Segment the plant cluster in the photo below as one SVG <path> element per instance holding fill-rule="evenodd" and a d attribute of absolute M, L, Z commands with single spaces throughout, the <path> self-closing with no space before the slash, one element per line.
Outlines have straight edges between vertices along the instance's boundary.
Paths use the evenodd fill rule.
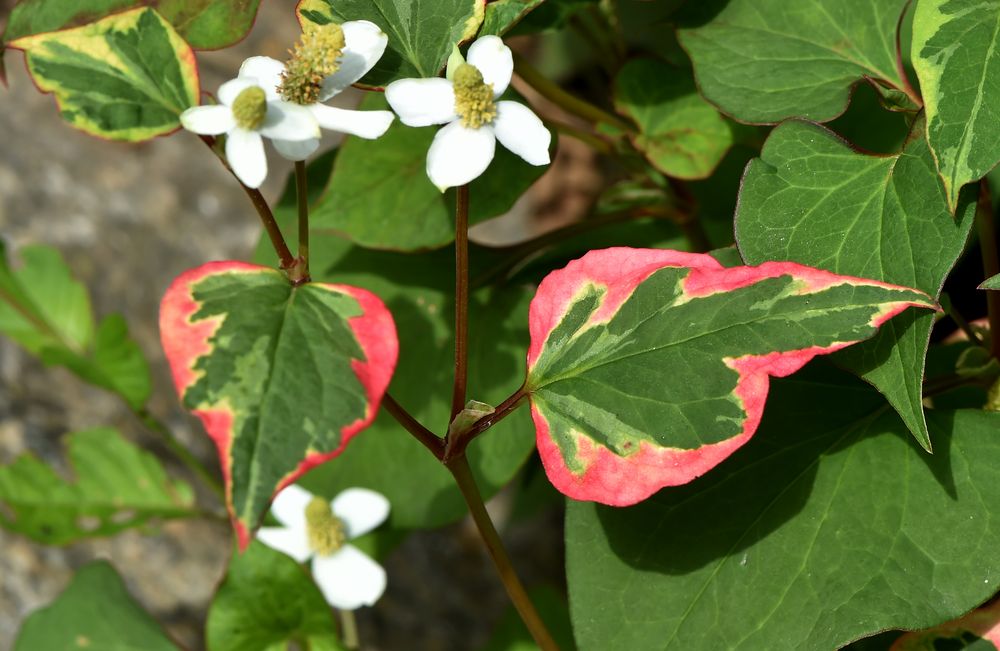
<path fill-rule="evenodd" d="M 255 55 L 212 95 L 200 87 L 196 50 L 228 47 L 249 31 L 260 1 L 20 0 L 9 17 L 1 44 L 21 52 L 40 91 L 53 94 L 68 125 L 99 137 L 135 142 L 178 133 L 203 142 L 245 192 L 266 233 L 254 261 L 209 261 L 178 276 L 162 296 L 159 333 L 180 401 L 217 446 L 220 473 L 203 466 L 148 409 L 149 367 L 117 314 L 95 324 L 86 292 L 51 248 L 25 247 L 14 265 L 0 248 L 0 331 L 32 353 L 118 395 L 218 499 L 200 505 L 191 487 L 113 429 L 70 434 L 71 481 L 29 455 L 0 468 L 0 524 L 41 543 L 64 544 L 166 519 L 228 513 L 237 549 L 209 610 L 205 640 L 211 651 L 360 648 L 351 611 L 375 604 L 392 579 L 375 559 L 391 540 L 471 514 L 524 628 L 496 648 L 663 649 L 1000 648 L 1000 612 L 988 602 L 1000 588 L 1000 275 L 991 187 L 1000 147 L 1000 2 L 993 0 L 434 0 L 300 0 L 293 8 L 302 33 L 284 61 Z M 179 648 L 133 598 L 109 563 L 86 565 L 56 602 L 28 617 L 14 647 L 20 651 L 78 648 Z M 553 499 L 525 489 L 535 464 L 564 500 L 568 607 L 557 600 L 540 610 L 514 570 L 483 501 L 507 485 L 524 500 Z M 469 240 L 469 226 L 507 213 L 543 174 L 568 139 L 593 149 L 603 177 L 586 215 L 558 229 L 504 247 Z M 284 195 L 272 204 L 261 192 L 269 146 L 295 166 Z M 350 86 L 368 91 L 356 110 L 327 103 Z M 577 83 L 554 83 L 538 47 Z M 320 153 L 323 130 L 348 135 L 340 146 Z M 982 262 L 974 277 L 952 271 L 962 259 Z"/>

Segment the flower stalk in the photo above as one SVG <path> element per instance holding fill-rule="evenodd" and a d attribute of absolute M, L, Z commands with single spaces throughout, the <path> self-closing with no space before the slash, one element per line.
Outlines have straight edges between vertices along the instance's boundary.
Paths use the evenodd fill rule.
<path fill-rule="evenodd" d="M 500 537 L 487 511 L 465 455 L 463 454 L 452 459 L 445 464 L 457 483 L 468 506 L 473 519 L 509 597 L 536 643 L 544 651 L 560 651 L 558 647 L 531 601 L 513 566 Z"/>
<path fill-rule="evenodd" d="M 296 263 L 303 282 L 308 282 L 310 278 L 309 261 L 309 214 L 308 197 L 307 174 L 305 161 L 295 161 L 296 192 L 298 213 L 298 255 Z"/>
<path fill-rule="evenodd" d="M 456 200 L 456 229 L 455 242 L 456 264 L 455 317 L 455 367 L 450 423 L 461 411 L 466 401 L 467 381 L 468 333 L 468 299 L 469 289 L 468 230 L 469 192 L 468 184 L 457 187 Z"/>

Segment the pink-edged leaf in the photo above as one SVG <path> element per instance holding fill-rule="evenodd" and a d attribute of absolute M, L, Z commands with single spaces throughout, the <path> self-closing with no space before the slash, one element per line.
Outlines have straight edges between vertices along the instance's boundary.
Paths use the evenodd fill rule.
<path fill-rule="evenodd" d="M 647 249 L 613 248 L 592 252 L 545 277 L 531 305 L 527 384 L 540 454 L 550 481 L 570 498 L 623 506 L 638 503 L 663 487 L 687 483 L 721 462 L 752 437 L 761 419 L 771 377 L 788 376 L 817 355 L 828 354 L 874 335 L 879 325 L 911 306 L 934 307 L 933 301 L 921 291 L 839 275 L 788 262 L 770 262 L 757 267 L 723 267 L 709 255 Z"/>
<path fill-rule="evenodd" d="M 889 651 L 936 651 L 940 649 L 973 649 L 984 651 L 988 649 L 1000 649 L 1000 600 L 975 610 L 960 618 L 926 630 L 907 633 L 896 640 Z"/>
<path fill-rule="evenodd" d="M 175 280 L 162 300 L 160 318 L 161 339 L 182 404 L 200 418 L 218 449 L 226 486 L 227 503 L 242 549 L 249 543 L 250 532 L 257 524 L 274 494 L 311 468 L 338 455 L 353 436 L 372 422 L 396 365 L 398 346 L 394 322 L 383 302 L 367 290 L 342 285 L 313 283 L 293 288 L 282 273 L 270 268 L 230 261 L 210 263 L 185 272 Z"/>

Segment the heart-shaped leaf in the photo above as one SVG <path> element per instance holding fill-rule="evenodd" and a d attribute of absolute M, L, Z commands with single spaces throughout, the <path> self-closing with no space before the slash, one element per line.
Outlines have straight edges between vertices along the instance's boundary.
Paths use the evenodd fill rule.
<path fill-rule="evenodd" d="M 878 326 L 910 306 L 932 307 L 931 299 L 919 291 L 826 272 L 792 263 L 767 263 L 758 267 L 724 267 L 709 255 L 650 249 L 614 248 L 594 251 L 545 277 L 531 305 L 527 380 L 540 455 L 551 482 L 568 497 L 624 506 L 642 501 L 662 487 L 684 484 L 708 471 L 749 440 L 761 419 L 770 377 L 788 376 L 815 356 L 827 354 L 874 335 Z"/>
<path fill-rule="evenodd" d="M 293 288 L 283 274 L 270 268 L 236 262 L 213 262 L 183 273 L 169 288 L 161 303 L 160 326 L 162 343 L 183 405 L 199 417 L 219 450 L 228 504 L 241 548 L 249 543 L 249 534 L 267 508 L 272 495 L 311 468 L 341 453 L 351 438 L 372 422 L 395 367 L 399 347 L 392 318 L 382 301 L 366 290 L 340 285 L 312 283 Z"/>
<path fill-rule="evenodd" d="M 572 615 L 580 651 L 620 648 L 636 651 L 683 651 L 835 649 L 857 639 L 892 628 L 924 628 L 961 615 L 993 594 L 1000 585 L 1000 482 L 996 461 L 1000 448 L 1000 414 L 971 410 L 931 412 L 929 419 L 938 452 L 929 456 L 911 441 L 904 426 L 875 391 L 843 374 L 811 368 L 796 377 L 776 382 L 772 403 L 754 440 L 707 476 L 625 510 L 569 501 L 566 526 L 567 570 Z"/>
<path fill-rule="evenodd" d="M 50 467 L 30 454 L 23 455 L 9 465 L 0 467 L 0 502 L 8 508 L 0 511 L 0 521 L 4 528 L 20 533 L 42 543 L 60 545 L 91 537 L 109 536 L 128 528 L 138 526 L 154 518 L 164 519 L 197 516 L 193 493 L 187 484 L 170 479 L 157 459 L 152 455 L 137 448 L 113 429 L 100 428 L 71 434 L 67 437 L 68 459 L 76 474 L 75 481 L 66 481 Z"/>
<path fill-rule="evenodd" d="M 733 143 L 733 132 L 726 120 L 698 94 L 689 70 L 678 69 L 653 59 L 633 59 L 621 69 L 616 80 L 615 103 L 619 111 L 633 118 L 640 129 L 639 134 L 632 136 L 633 144 L 644 154 L 651 164 L 666 175 L 683 179 L 699 179 L 709 177 Z"/>
<path fill-rule="evenodd" d="M 975 202 L 967 201 L 953 220 L 924 135 L 923 123 L 918 119 L 902 152 L 891 156 L 869 155 L 856 150 L 824 127 L 801 121 L 787 121 L 773 130 L 760 155 L 747 166 L 736 215 L 736 232 L 743 258 L 751 265 L 771 260 L 789 260 L 838 273 L 869 278 L 917 288 L 936 298 L 947 276 L 963 250 L 974 220 Z M 899 413 L 922 446 L 931 448 L 923 413 L 922 396 L 925 357 L 934 320 L 933 314 L 912 312 L 890 322 L 872 340 L 838 355 L 839 360 L 882 392 Z"/>
<path fill-rule="evenodd" d="M 139 141 L 168 133 L 180 127 L 179 114 L 197 102 L 199 91 L 197 66 L 192 49 L 162 16 L 153 9 L 141 8 L 114 15 L 77 28 L 25 37 L 12 42 L 11 47 L 24 50 L 29 71 L 41 91 L 55 94 L 63 118 L 73 126 L 93 135 L 120 140 Z"/>
<path fill-rule="evenodd" d="M 25 621 L 14 644 L 13 651 L 26 651 L 88 649 L 114 650 L 139 649 L 146 651 L 179 651 L 180 647 L 170 640 L 161 627 L 128 592 L 123 581 L 111 565 L 104 561 L 96 561 L 79 569 L 70 584 L 50 605 L 31 614 Z"/>
<path fill-rule="evenodd" d="M 378 294 L 391 309 L 399 331 L 400 357 L 391 385 L 392 396 L 430 430 L 443 434 L 450 418 L 450 398 L 453 379 L 454 251 L 448 248 L 416 254 L 365 249 L 320 228 L 311 233 L 311 268 L 314 279 L 350 283 Z M 448 470 L 383 409 L 367 433 L 353 441 L 343 454 L 313 471 L 299 482 L 316 494 L 333 495 L 353 486 L 368 487 L 383 494 L 391 501 L 390 526 L 399 529 L 439 527 L 467 515 L 467 507 Z M 469 396 L 495 405 L 513 393 L 524 379 L 524 342 L 527 338 L 527 309 L 534 287 L 509 281 L 501 286 L 473 289 L 470 294 Z M 534 449 L 531 423 L 526 410 L 519 410 L 496 425 L 490 436 L 477 437 L 468 450 L 469 463 L 484 495 L 490 496 L 508 483 Z M 295 182 L 291 177 L 275 213 L 283 228 L 293 228 L 296 221 Z M 318 193 L 329 173 L 333 157 L 329 152 L 308 165 L 309 187 Z M 471 277 L 478 277 L 496 254 L 474 244 L 470 246 Z M 274 259 L 271 243 L 262 237 L 255 258 L 261 261 Z"/>
<path fill-rule="evenodd" d="M 1000 161 L 1000 122 L 997 118 L 997 107 L 1000 103 L 1000 86 L 995 82 L 1000 70 L 1000 3 L 969 0 L 922 0 L 916 3 L 913 24 L 912 59 L 924 97 L 928 138 L 944 182 L 952 212 L 957 208 L 960 189 L 967 183 L 980 179 Z"/>
<path fill-rule="evenodd" d="M 893 35 L 907 0 L 796 0 L 793 9 L 786 0 L 710 0 L 689 4 L 679 32 L 680 42 L 692 59 L 699 88 L 707 99 L 740 121 L 752 123 L 775 123 L 789 117 L 803 117 L 821 122 L 833 119 L 847 108 L 852 86 L 865 77 L 880 79 L 898 90 L 906 86 L 897 69 Z"/>
<path fill-rule="evenodd" d="M 252 26 L 260 0 L 186 0 L 182 3 L 175 0 L 22 0 L 11 10 L 6 29 L 0 42 L 7 43 L 24 37 L 82 26 L 122 11 L 144 6 L 156 9 L 193 48 L 200 49 L 213 49 L 227 47 L 242 39 Z"/>
<path fill-rule="evenodd" d="M 367 20 L 379 26 L 388 36 L 388 46 L 382 58 L 359 83 L 372 87 L 383 87 L 396 79 L 430 77 L 438 76 L 455 44 L 468 40 L 476 34 L 483 20 L 486 0 L 435 0 L 431 2 L 419 0 L 300 0 L 296 10 L 301 22 L 308 21 L 316 24 L 339 23 L 356 20 Z"/>

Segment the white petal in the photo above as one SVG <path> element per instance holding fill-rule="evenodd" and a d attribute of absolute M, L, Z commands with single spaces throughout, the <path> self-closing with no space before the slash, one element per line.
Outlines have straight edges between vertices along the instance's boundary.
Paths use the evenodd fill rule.
<path fill-rule="evenodd" d="M 498 97 L 506 90 L 510 83 L 513 70 L 513 62 L 511 50 L 496 36 L 489 35 L 477 39 L 470 47 L 468 51 L 467 62 L 475 67 L 482 73 L 485 83 L 493 85 L 494 97 Z"/>
<path fill-rule="evenodd" d="M 293 558 L 298 562 L 304 562 L 312 554 L 305 529 L 293 529 L 282 527 L 263 527 L 257 531 L 257 539 L 266 545 Z"/>
<path fill-rule="evenodd" d="M 246 130 L 238 127 L 228 132 L 226 144 L 226 156 L 230 166 L 237 177 L 245 186 L 258 189 L 266 177 L 267 171 L 267 163 L 262 138 L 258 132 Z"/>
<path fill-rule="evenodd" d="M 320 143 L 319 139 L 313 139 L 301 141 L 291 141 L 275 139 L 271 142 L 280 155 L 288 160 L 297 161 L 301 161 L 307 158 L 318 149 Z"/>
<path fill-rule="evenodd" d="M 544 165 L 550 163 L 549 147 L 551 140 L 551 134 L 538 117 L 527 107 L 517 102 L 500 100 L 497 104 L 497 116 L 493 123 L 497 139 L 505 147 L 532 165 Z"/>
<path fill-rule="evenodd" d="M 406 125 L 416 127 L 447 123 L 455 119 L 455 99 L 452 83 L 444 78 L 427 78 L 425 79 L 405 79 L 392 82 L 385 88 L 385 96 L 391 107 Z"/>
<path fill-rule="evenodd" d="M 247 76 L 243 76 L 226 82 L 220 86 L 217 93 L 217 97 L 223 105 L 230 106 L 241 93 L 248 88 L 259 85 L 255 78 Z"/>
<path fill-rule="evenodd" d="M 285 68 L 283 63 L 275 59 L 264 56 L 255 56 L 245 60 L 240 68 L 239 77 L 245 77 L 255 78 L 259 84 L 265 91 L 268 101 L 275 101 L 279 99 L 277 88 L 281 83 L 281 75 Z"/>
<path fill-rule="evenodd" d="M 331 503 L 333 513 L 346 525 L 348 538 L 352 539 L 372 531 L 389 517 L 390 503 L 382 494 L 365 488 L 349 488 L 340 493 Z"/>
<path fill-rule="evenodd" d="M 357 136 L 368 139 L 374 139 L 383 135 L 389 127 L 395 116 L 391 111 L 370 111 L 350 110 L 333 107 L 322 104 L 313 104 L 308 107 L 319 124 L 321 128 Z"/>
<path fill-rule="evenodd" d="M 311 111 L 306 107 L 281 101 L 267 103 L 267 112 L 264 122 L 260 128 L 261 134 L 268 138 L 293 141 L 299 141 L 320 138 L 320 129 Z"/>
<path fill-rule="evenodd" d="M 365 605 L 373 605 L 384 593 L 387 581 L 384 569 L 376 562 L 356 548 L 348 544 L 331 556 L 314 556 L 312 563 L 312 568 L 314 579 L 330 605 L 341 610 L 353 610 Z"/>
<path fill-rule="evenodd" d="M 235 127 L 235 121 L 230 107 L 222 105 L 209 105 L 189 108 L 181 114 L 180 119 L 183 126 L 192 132 L 205 135 L 217 135 L 226 132 Z"/>
<path fill-rule="evenodd" d="M 319 101 L 324 101 L 337 94 L 364 76 L 380 59 L 388 43 L 388 36 L 375 24 L 364 20 L 344 22 L 341 26 L 344 34 L 345 44 L 337 71 L 324 81 Z"/>
<path fill-rule="evenodd" d="M 496 138 L 492 127 L 486 126 L 476 129 L 469 129 L 463 126 L 460 121 L 455 121 L 438 131 L 428 152 L 427 163 L 427 173 L 431 181 L 443 192 L 446 188 L 463 185 L 472 181 L 484 172 L 494 157 Z"/>
<path fill-rule="evenodd" d="M 305 510 L 314 495 L 296 484 L 291 484 L 279 492 L 271 506 L 271 514 L 285 526 L 305 532 L 306 526 Z"/>

